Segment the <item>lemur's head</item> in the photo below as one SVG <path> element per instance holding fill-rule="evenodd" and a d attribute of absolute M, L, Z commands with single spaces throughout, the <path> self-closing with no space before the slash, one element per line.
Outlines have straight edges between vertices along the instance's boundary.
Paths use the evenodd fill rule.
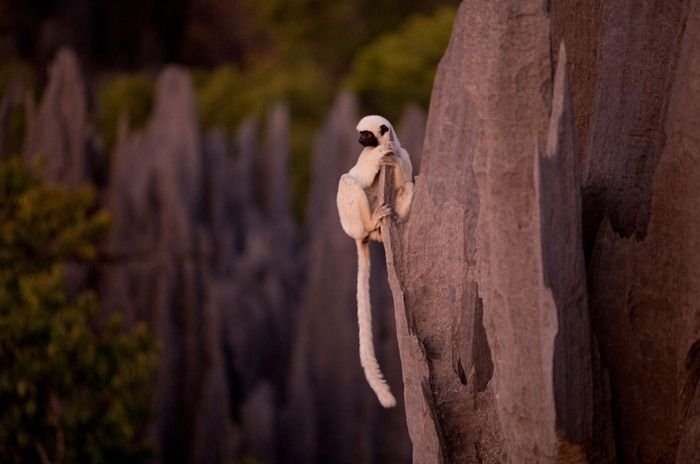
<path fill-rule="evenodd" d="M 359 143 L 366 147 L 376 147 L 389 141 L 393 128 L 388 120 L 381 116 L 375 115 L 370 115 L 362 118 L 359 122 L 356 128 L 360 135 L 359 139 Z"/>

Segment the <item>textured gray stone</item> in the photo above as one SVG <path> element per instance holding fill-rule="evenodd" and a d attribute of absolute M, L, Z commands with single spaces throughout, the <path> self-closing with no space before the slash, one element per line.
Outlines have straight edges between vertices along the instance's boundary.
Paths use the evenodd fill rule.
<path fill-rule="evenodd" d="M 607 16 L 607 34 L 638 34 L 630 48 L 649 43 L 652 60 L 627 52 L 621 67 L 626 71 L 621 77 L 617 69 L 610 79 L 603 72 L 612 73 L 612 64 L 601 68 L 601 79 L 607 78 L 621 86 L 620 95 L 603 110 L 601 117 L 608 117 L 607 111 L 616 111 L 616 124 L 622 132 L 614 134 L 602 129 L 589 141 L 590 178 L 599 173 L 601 191 L 609 192 L 600 199 L 604 219 L 597 232 L 589 266 L 591 281 L 591 314 L 601 347 L 601 355 L 610 370 L 617 438 L 625 462 L 660 463 L 693 463 L 698 461 L 697 444 L 700 440 L 700 430 L 697 426 L 698 341 L 700 337 L 700 314 L 697 303 L 700 292 L 700 257 L 697 244 L 700 228 L 697 210 L 700 173 L 696 157 L 700 150 L 700 102 L 698 91 L 700 87 L 700 5 L 694 1 L 662 6 L 646 2 L 640 11 L 626 2 L 614 2 L 618 9 L 608 12 L 622 17 L 621 24 Z M 609 43 L 601 58 L 605 64 L 622 52 Z M 596 102 L 608 95 L 601 80 L 598 84 Z M 609 155 L 602 159 L 594 151 L 600 147 Z"/>
<path fill-rule="evenodd" d="M 74 52 L 68 49 L 60 49 L 49 70 L 49 81 L 36 115 L 31 109 L 27 108 L 27 124 L 24 151 L 25 158 L 29 160 L 41 159 L 45 161 L 43 174 L 48 180 L 55 181 L 74 186 L 89 179 L 90 163 L 88 155 L 87 104 L 86 91 L 78 60 Z"/>
<path fill-rule="evenodd" d="M 415 461 L 484 462 L 696 462 L 698 458 L 698 380 L 700 376 L 697 297 L 696 208 L 698 116 L 698 2 L 572 2 L 523 2 L 516 6 L 498 2 L 463 2 L 451 41 L 436 78 L 413 214 L 406 225 L 398 224 L 389 245 L 395 252 L 387 257 L 394 296 L 403 295 L 396 307 L 407 399 L 421 406 L 407 409 Z M 555 36 L 573 42 L 573 106 L 564 84 L 564 57 L 549 53 L 559 42 L 550 38 L 550 25 Z M 552 60 L 559 65 L 552 90 Z M 582 135 L 581 149 L 576 147 L 575 127 Z"/>
<path fill-rule="evenodd" d="M 578 1 L 557 2 L 552 18 L 560 35 L 573 44 L 569 57 L 576 72 L 573 83 L 577 113 L 582 108 L 578 123 L 581 134 L 584 172 L 584 243 L 589 256 L 587 270 L 590 280 L 590 311 L 595 337 L 600 343 L 600 358 L 603 374 L 609 376 L 611 386 L 610 401 L 620 462 L 697 462 L 693 444 L 700 441 L 692 407 L 697 379 L 693 348 L 697 339 L 698 309 L 690 301 L 695 300 L 699 287 L 693 271 L 697 258 L 692 245 L 698 224 L 693 214 L 697 171 L 691 158 L 696 151 L 698 102 L 698 5 L 696 1 L 663 2 L 617 0 L 609 2 L 593 2 L 582 18 L 573 12 L 583 12 Z"/>
<path fill-rule="evenodd" d="M 590 321 L 588 311 L 586 277 L 582 241 L 581 186 L 573 109 L 570 93 L 565 47 L 562 43 L 559 51 L 555 76 L 550 124 L 545 152 L 535 164 L 539 204 L 541 263 L 545 293 L 544 299 L 551 298 L 556 308 L 557 331 L 554 341 L 552 375 L 554 386 L 554 400 L 557 430 L 563 439 L 558 443 L 560 453 L 572 459 L 577 455 L 583 460 L 586 445 L 590 450 L 593 436 L 593 374 Z"/>
<path fill-rule="evenodd" d="M 607 217 L 615 231 L 626 237 L 634 235 L 638 240 L 644 237 L 650 217 L 651 194 L 650 185 L 667 137 L 663 127 L 668 105 L 669 86 L 677 64 L 683 28 L 690 2 L 663 3 L 648 1 L 615 0 L 603 3 L 600 22 L 597 69 L 592 105 L 592 116 L 587 134 L 583 162 L 585 220 L 596 226 L 593 216 Z"/>
<path fill-rule="evenodd" d="M 564 56 L 560 60 L 555 86 L 552 90 L 548 16 L 541 1 L 509 5 L 504 2 L 464 2 L 459 9 L 449 46 L 436 75 L 427 126 L 422 165 L 411 215 L 406 224 L 397 224 L 391 242 L 396 278 L 394 282 L 389 258 L 389 271 L 396 307 L 406 397 L 411 407 L 406 411 L 416 462 L 584 462 L 592 443 L 593 371 L 581 230 L 580 189 L 573 112 L 568 94 Z"/>
<path fill-rule="evenodd" d="M 289 162 L 290 153 L 289 142 L 289 110 L 287 106 L 282 104 L 276 104 L 269 110 L 266 128 L 266 141 L 264 153 L 262 182 L 265 202 L 265 212 L 277 222 L 281 224 L 285 223 L 287 228 L 291 227 L 290 203 Z"/>
<path fill-rule="evenodd" d="M 109 260 L 100 266 L 101 292 L 107 311 L 123 310 L 129 321 L 148 320 L 163 348 L 157 381 L 155 434 L 162 462 L 216 462 L 236 459 L 248 454 L 274 462 L 277 448 L 277 397 L 283 395 L 294 316 L 295 290 L 299 285 L 297 252 L 291 248 L 290 212 L 280 213 L 286 205 L 279 203 L 280 214 L 265 215 L 253 200 L 258 183 L 254 161 L 259 157 L 256 125 L 247 121 L 232 144 L 218 130 L 204 136 L 200 134 L 193 89 L 188 72 L 178 67 L 166 68 L 157 81 L 154 113 L 144 130 L 130 135 L 122 124 L 104 199 L 115 220 L 104 250 Z M 286 166 L 285 131 L 276 131 L 276 163 Z M 275 178 L 282 183 L 286 174 L 282 169 Z M 287 234 L 285 240 L 278 240 L 281 229 Z M 276 125 L 286 125 L 284 113 Z"/>
<path fill-rule="evenodd" d="M 113 156 L 111 176 L 106 194 L 106 204 L 114 219 L 106 250 L 114 262 L 104 266 L 100 291 L 107 310 L 125 311 L 128 320 L 147 320 L 163 347 L 157 379 L 156 399 L 156 436 L 161 459 L 166 461 L 194 457 L 194 450 L 188 444 L 193 434 L 202 378 L 206 373 L 205 365 L 200 362 L 203 356 L 211 356 L 202 345 L 206 320 L 199 305 L 204 291 L 205 270 L 202 262 L 193 258 L 198 254 L 197 217 L 200 208 L 201 182 L 201 139 L 199 134 L 194 96 L 188 74 L 181 68 L 167 68 L 157 81 L 154 113 L 144 131 L 133 135 L 122 132 Z"/>
<path fill-rule="evenodd" d="M 426 115 L 424 110 L 415 104 L 409 104 L 403 112 L 398 122 L 397 128 L 401 144 L 410 153 L 414 176 L 420 174 L 420 165 L 424 139 L 425 135 Z"/>

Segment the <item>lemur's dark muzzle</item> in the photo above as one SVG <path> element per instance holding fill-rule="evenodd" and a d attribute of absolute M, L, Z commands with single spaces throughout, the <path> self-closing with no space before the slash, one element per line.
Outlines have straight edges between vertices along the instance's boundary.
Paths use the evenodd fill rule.
<path fill-rule="evenodd" d="M 373 133 L 369 131 L 360 131 L 359 143 L 363 146 L 368 147 L 375 147 L 379 145 L 378 141 Z"/>

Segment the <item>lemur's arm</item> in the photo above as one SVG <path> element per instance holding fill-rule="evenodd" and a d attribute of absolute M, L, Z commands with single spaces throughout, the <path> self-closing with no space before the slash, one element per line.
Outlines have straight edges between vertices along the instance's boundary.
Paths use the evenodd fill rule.
<path fill-rule="evenodd" d="M 413 197 L 414 183 L 413 185 L 412 165 L 407 151 L 400 147 L 396 150 L 400 153 L 389 152 L 382 157 L 382 165 L 394 166 L 394 184 L 396 191 L 396 203 L 395 210 L 400 219 L 405 219 L 408 215 Z"/>
<path fill-rule="evenodd" d="M 337 204 L 341 225 L 345 233 L 356 240 L 364 240 L 372 232 L 379 228 L 381 219 L 390 213 L 390 209 L 383 205 L 372 211 L 366 194 L 362 185 L 356 178 L 349 173 L 341 176 L 338 187 L 337 200 Z"/>

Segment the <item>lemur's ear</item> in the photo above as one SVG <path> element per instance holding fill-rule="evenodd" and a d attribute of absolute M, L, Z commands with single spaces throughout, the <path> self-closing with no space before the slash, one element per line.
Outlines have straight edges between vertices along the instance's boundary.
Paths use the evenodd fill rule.
<path fill-rule="evenodd" d="M 386 125 L 382 124 L 380 127 L 380 135 L 384 135 L 389 129 Z"/>

